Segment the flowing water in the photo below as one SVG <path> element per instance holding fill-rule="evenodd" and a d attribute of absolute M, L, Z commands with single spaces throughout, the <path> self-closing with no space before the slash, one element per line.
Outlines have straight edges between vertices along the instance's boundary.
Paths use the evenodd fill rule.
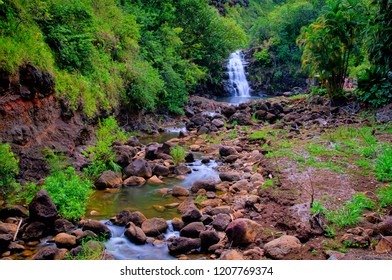
<path fill-rule="evenodd" d="M 245 73 L 245 69 L 246 63 L 243 57 L 242 52 L 238 50 L 230 55 L 227 67 L 229 77 L 228 84 L 227 88 L 232 97 L 237 97 L 246 98 L 250 97 L 251 88 L 249 86 Z"/>

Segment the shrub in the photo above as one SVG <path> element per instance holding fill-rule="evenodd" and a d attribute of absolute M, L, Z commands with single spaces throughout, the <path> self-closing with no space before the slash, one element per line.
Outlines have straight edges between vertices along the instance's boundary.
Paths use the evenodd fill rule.
<path fill-rule="evenodd" d="M 173 158 L 174 164 L 176 165 L 185 160 L 186 152 L 184 148 L 178 145 L 176 145 L 170 149 L 170 154 Z"/>
<path fill-rule="evenodd" d="M 380 207 L 384 207 L 391 206 L 392 204 L 392 186 L 388 185 L 386 185 L 386 186 L 379 189 L 378 189 L 377 193 L 377 197 L 379 201 L 379 205 Z"/>
<path fill-rule="evenodd" d="M 0 193 L 6 194 L 10 191 L 10 187 L 15 183 L 15 177 L 19 172 L 18 160 L 13 153 L 10 148 L 10 145 L 7 143 L 3 144 L 0 144 Z"/>
<path fill-rule="evenodd" d="M 57 207 L 60 215 L 67 219 L 75 221 L 84 215 L 86 211 L 88 197 L 92 194 L 92 182 L 77 175 L 73 167 L 69 167 L 63 172 L 56 172 L 45 179 L 43 189 L 47 190 L 48 193 Z"/>

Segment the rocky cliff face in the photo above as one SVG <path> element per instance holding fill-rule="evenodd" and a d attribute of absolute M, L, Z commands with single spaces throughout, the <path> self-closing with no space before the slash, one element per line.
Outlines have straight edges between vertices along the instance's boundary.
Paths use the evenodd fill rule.
<path fill-rule="evenodd" d="M 75 148 L 80 145 L 84 145 L 90 139 L 91 135 L 90 129 L 86 125 L 81 115 L 76 113 L 68 107 L 66 101 L 56 98 L 54 94 L 55 82 L 50 73 L 41 71 L 32 65 L 25 65 L 14 75 L 0 74 L 0 141 L 11 143 L 12 149 L 18 156 L 20 160 L 20 179 L 25 180 L 37 181 L 47 175 L 49 168 L 42 153 L 43 148 L 49 148 L 66 153 L 69 156 L 75 156 Z"/>

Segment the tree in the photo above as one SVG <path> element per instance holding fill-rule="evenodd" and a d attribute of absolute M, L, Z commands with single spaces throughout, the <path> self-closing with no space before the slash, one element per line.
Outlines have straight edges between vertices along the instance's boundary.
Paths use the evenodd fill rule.
<path fill-rule="evenodd" d="M 343 90 L 344 79 L 347 75 L 351 56 L 359 55 L 360 49 L 361 31 L 365 22 L 362 17 L 365 9 L 360 0 L 341 0 L 337 1 L 328 1 L 323 14 L 313 23 L 309 26 L 302 29 L 301 33 L 296 42 L 303 51 L 302 58 L 302 64 L 309 71 L 311 75 L 319 75 L 322 85 L 324 85 L 331 100 L 332 101 L 341 95 Z"/>

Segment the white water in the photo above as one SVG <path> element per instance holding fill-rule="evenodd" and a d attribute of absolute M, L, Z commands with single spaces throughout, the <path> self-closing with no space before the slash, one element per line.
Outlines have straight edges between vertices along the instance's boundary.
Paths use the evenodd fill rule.
<path fill-rule="evenodd" d="M 246 64 L 244 60 L 242 52 L 238 50 L 230 55 L 227 67 L 229 76 L 228 86 L 228 90 L 232 96 L 237 97 L 250 97 L 250 92 L 251 90 L 249 86 L 248 82 L 246 78 L 244 67 Z"/>

